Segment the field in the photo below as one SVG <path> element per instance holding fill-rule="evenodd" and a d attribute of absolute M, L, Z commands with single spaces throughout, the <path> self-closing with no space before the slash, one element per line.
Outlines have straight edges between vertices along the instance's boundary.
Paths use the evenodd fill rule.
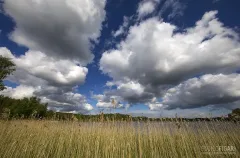
<path fill-rule="evenodd" d="M 31 158 L 40 157 L 44 158 L 48 157 L 52 158 L 95 157 L 95 158 L 108 157 L 116 158 L 118 157 L 139 158 L 144 157 L 148 158 L 181 157 L 187 158 L 200 157 L 239 157 L 240 145 L 240 126 L 238 123 L 230 122 L 158 122 L 129 122 L 125 121 L 119 122 L 96 122 L 50 121 L 44 120 L 40 121 L 34 120 L 15 120 L 11 121 L 0 121 L 0 158 Z"/>

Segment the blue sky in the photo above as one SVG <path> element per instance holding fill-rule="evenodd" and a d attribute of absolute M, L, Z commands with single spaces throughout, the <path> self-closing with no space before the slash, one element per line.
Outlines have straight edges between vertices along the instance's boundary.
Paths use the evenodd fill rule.
<path fill-rule="evenodd" d="M 17 71 L 3 82 L 8 88 L 2 93 L 7 96 L 18 98 L 33 96 L 38 96 L 45 102 L 49 102 L 49 109 L 66 112 L 85 113 L 97 113 L 103 109 L 108 112 L 130 113 L 136 115 L 144 115 L 152 117 L 165 116 L 173 116 L 177 113 L 181 116 L 193 117 L 206 116 L 210 113 L 214 115 L 224 115 L 240 105 L 240 77 L 238 73 L 240 68 L 240 44 L 239 40 L 240 26 L 239 8 L 240 4 L 239 0 L 203 0 L 199 1 L 187 0 L 130 0 L 109 0 L 98 2 L 94 0 L 78 2 L 73 0 L 66 2 L 53 1 L 49 3 L 45 0 L 36 1 L 32 0 L 25 0 L 16 3 L 12 0 L 2 0 L 0 18 L 0 55 L 11 57 L 17 66 Z"/>

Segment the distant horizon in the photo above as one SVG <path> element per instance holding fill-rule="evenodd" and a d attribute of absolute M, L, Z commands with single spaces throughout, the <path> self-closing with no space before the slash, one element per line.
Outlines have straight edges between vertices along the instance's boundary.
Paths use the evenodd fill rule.
<path fill-rule="evenodd" d="M 226 118 L 230 117 L 228 115 L 229 113 L 230 115 L 232 111 L 231 111 L 227 114 L 225 115 L 212 115 L 210 112 L 209 115 L 203 116 L 198 115 L 200 116 L 195 115 L 197 116 L 181 116 L 181 114 L 177 113 L 175 115 L 163 116 L 159 115 L 159 113 L 157 113 L 157 112 L 153 114 L 139 113 L 133 113 L 135 112 L 130 113 L 126 112 L 127 113 L 119 112 L 109 112 L 105 111 L 107 112 L 102 111 L 104 115 L 105 114 L 113 114 L 130 115 L 134 117 L 139 117 L 156 118 L 176 118 L 177 115 L 177 118 L 187 118 L 192 119 L 197 118 L 195 119 L 200 118 L 219 118 L 223 117 Z M 94 116 L 99 115 L 101 114 L 100 110 L 99 113 L 78 113 L 59 111 L 55 111 L 53 112 L 59 113 L 74 114 L 79 115 L 77 114 L 82 115 L 92 115 Z"/>

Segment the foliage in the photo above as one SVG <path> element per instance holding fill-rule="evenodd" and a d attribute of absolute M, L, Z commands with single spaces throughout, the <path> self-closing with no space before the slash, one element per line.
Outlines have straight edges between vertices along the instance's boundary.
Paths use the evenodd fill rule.
<path fill-rule="evenodd" d="M 238 108 L 231 111 L 233 112 L 227 116 L 229 116 L 229 118 L 234 119 L 240 119 L 240 108 Z"/>
<path fill-rule="evenodd" d="M 0 114 L 5 114 L 4 109 L 9 109 L 10 111 L 9 118 L 29 118 L 31 117 L 38 118 L 46 116 L 47 108 L 47 104 L 42 104 L 39 99 L 35 97 L 20 99 L 14 99 L 9 97 L 5 97 L 1 96 L 0 99 Z"/>
<path fill-rule="evenodd" d="M 4 90 L 3 79 L 7 77 L 7 75 L 10 75 L 15 69 L 15 64 L 8 58 L 4 57 L 0 55 L 0 91 L 3 90 Z"/>
<path fill-rule="evenodd" d="M 232 113 L 237 115 L 240 116 L 240 108 L 236 108 L 238 109 L 234 109 L 232 112 Z"/>

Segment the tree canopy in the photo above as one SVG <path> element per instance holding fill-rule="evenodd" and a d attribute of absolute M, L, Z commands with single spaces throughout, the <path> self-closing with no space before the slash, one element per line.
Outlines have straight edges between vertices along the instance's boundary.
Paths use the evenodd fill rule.
<path fill-rule="evenodd" d="M 46 115 L 47 109 L 47 104 L 42 104 L 39 99 L 35 97 L 19 99 L 12 99 L 14 98 L 0 96 L 0 114 L 2 114 L 6 116 L 4 117 L 11 118 L 28 118 L 32 117 L 36 118 L 43 117 Z"/>
<path fill-rule="evenodd" d="M 8 58 L 4 57 L 0 55 L 0 91 L 3 90 L 5 89 L 3 88 L 5 88 L 3 83 L 3 79 L 7 77 L 7 75 L 10 75 L 14 70 L 15 72 L 15 64 Z"/>

